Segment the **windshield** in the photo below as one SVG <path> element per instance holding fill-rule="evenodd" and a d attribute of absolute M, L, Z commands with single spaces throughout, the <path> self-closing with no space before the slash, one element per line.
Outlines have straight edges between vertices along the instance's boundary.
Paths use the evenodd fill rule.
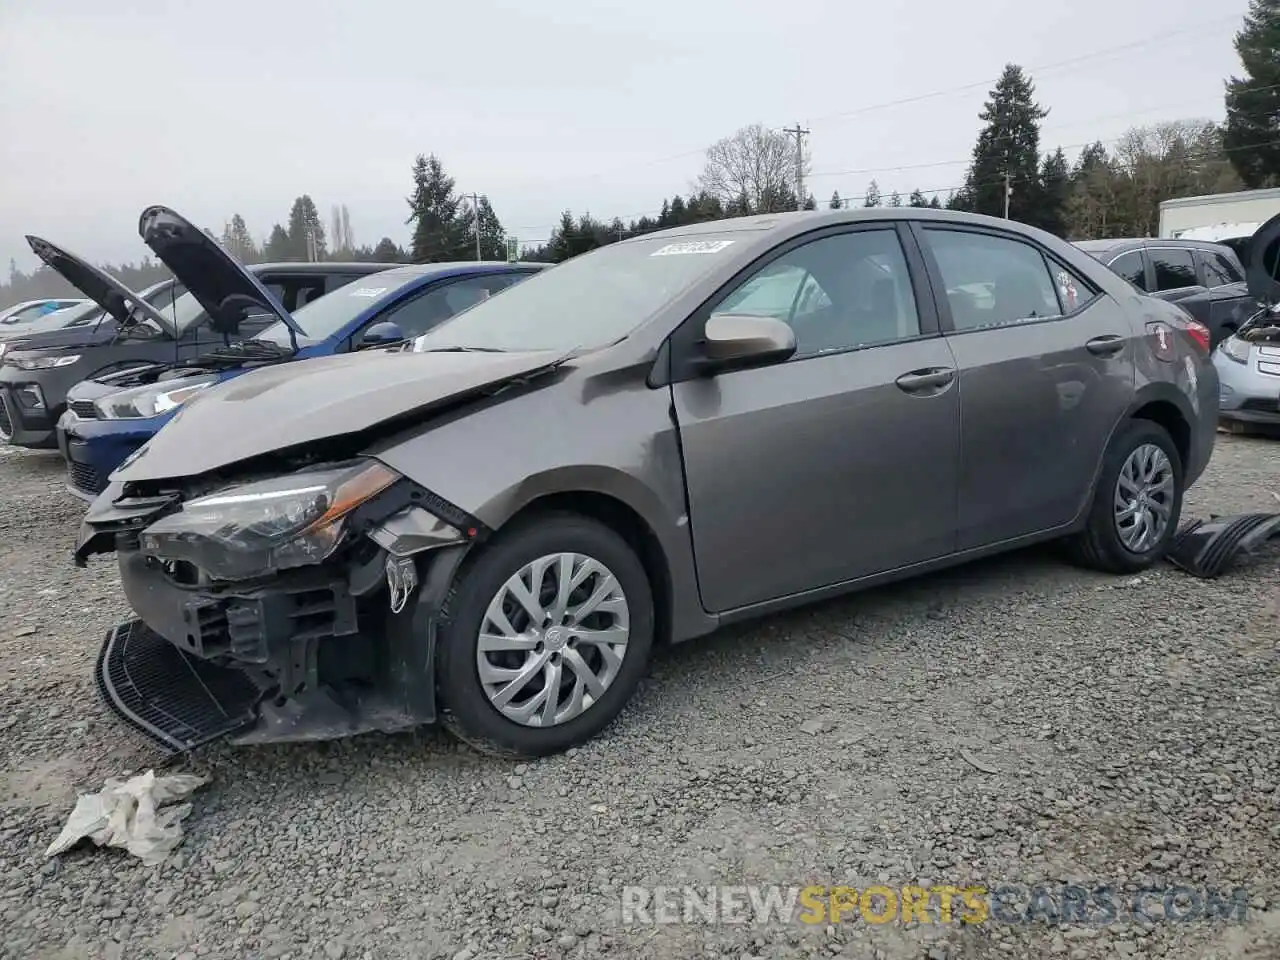
<path fill-rule="evenodd" d="M 311 301 L 293 312 L 292 316 L 309 341 L 320 341 L 332 336 L 362 313 L 395 297 L 407 282 L 421 276 L 420 272 L 395 269 L 371 274 Z M 291 344 L 288 327 L 280 321 L 255 336 L 254 340 L 267 340 L 283 346 Z"/>
<path fill-rule="evenodd" d="M 455 347 L 505 351 L 568 350 L 605 346 L 624 338 L 669 302 L 719 265 L 738 243 L 754 234 L 737 231 L 698 235 L 697 239 L 654 238 L 615 243 L 556 265 L 457 315 L 414 341 L 414 352 Z"/>

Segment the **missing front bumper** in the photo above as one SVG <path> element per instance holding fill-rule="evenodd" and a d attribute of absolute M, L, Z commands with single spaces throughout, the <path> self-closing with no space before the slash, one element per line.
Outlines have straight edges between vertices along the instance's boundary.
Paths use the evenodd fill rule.
<path fill-rule="evenodd" d="M 110 630 L 101 648 L 96 670 L 97 689 L 108 707 L 130 726 L 173 753 L 186 752 L 223 737 L 252 727 L 257 722 L 257 706 L 264 692 L 244 671 L 227 668 L 185 653 L 136 619 L 122 624 Z"/>

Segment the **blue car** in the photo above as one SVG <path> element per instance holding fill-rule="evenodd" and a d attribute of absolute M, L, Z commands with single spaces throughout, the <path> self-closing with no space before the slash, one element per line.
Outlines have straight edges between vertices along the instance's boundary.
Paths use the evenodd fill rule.
<path fill-rule="evenodd" d="M 76 384 L 68 393 L 68 410 L 58 422 L 58 443 L 67 462 L 69 492 L 89 502 L 105 487 L 110 474 L 172 418 L 178 408 L 205 388 L 261 366 L 375 348 L 390 348 L 421 334 L 454 315 L 544 268 L 542 264 L 497 262 L 451 262 L 402 266 L 372 274 L 319 298 L 290 313 L 254 275 L 230 257 L 213 239 L 169 208 L 152 207 L 143 212 L 139 229 L 144 241 L 209 314 L 212 328 L 225 336 L 226 344 L 181 364 L 133 369 Z M 241 322 L 265 313 L 277 320 L 248 340 L 234 338 Z"/>

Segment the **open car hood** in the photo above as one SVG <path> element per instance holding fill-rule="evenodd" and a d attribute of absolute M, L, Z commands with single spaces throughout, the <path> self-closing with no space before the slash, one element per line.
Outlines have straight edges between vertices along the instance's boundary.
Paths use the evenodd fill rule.
<path fill-rule="evenodd" d="M 1259 227 L 1249 240 L 1246 273 L 1249 293 L 1256 300 L 1271 304 L 1280 303 L 1280 214 L 1277 214 Z"/>
<path fill-rule="evenodd" d="M 208 315 L 210 328 L 217 333 L 232 336 L 238 333 L 240 324 L 246 317 L 255 313 L 265 313 L 279 320 L 301 337 L 305 334 L 282 303 L 255 277 L 225 251 L 216 240 L 174 211 L 164 206 L 154 205 L 144 209 L 139 222 L 139 234 L 146 244 L 193 296 Z"/>
<path fill-rule="evenodd" d="M 113 481 L 157 480 L 195 476 L 263 454 L 340 436 L 355 434 L 388 421 L 412 418 L 497 389 L 508 383 L 551 372 L 571 355 L 552 351 L 529 353 L 387 353 L 372 351 L 276 365 L 250 371 L 203 390 L 177 410 L 175 417 L 110 476 Z"/>
<path fill-rule="evenodd" d="M 173 323 L 138 294 L 102 270 L 42 238 L 28 235 L 26 239 L 33 252 L 45 263 L 97 304 L 124 328 L 136 322 L 139 316 L 149 318 L 170 336 L 176 338 L 178 334 Z"/>

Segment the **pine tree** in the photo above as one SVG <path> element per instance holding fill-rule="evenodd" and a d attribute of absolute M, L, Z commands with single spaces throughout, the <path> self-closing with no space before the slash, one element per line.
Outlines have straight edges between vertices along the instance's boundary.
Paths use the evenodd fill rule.
<path fill-rule="evenodd" d="M 1039 122 L 1049 113 L 1035 102 L 1033 83 L 1018 65 L 1009 64 L 1005 68 L 979 116 L 985 125 L 978 138 L 962 195 L 966 206 L 961 208 L 993 216 L 1004 216 L 1006 177 L 1012 189 L 1008 215 L 1013 219 L 1039 225 L 1043 218 L 1038 208 L 1040 163 L 1039 150 Z"/>
<path fill-rule="evenodd" d="M 1246 187 L 1257 188 L 1280 184 L 1280 115 L 1280 0 L 1251 0 L 1242 28 L 1235 37 L 1235 49 L 1244 67 L 1245 76 L 1228 80 L 1225 101 L 1227 116 L 1223 143 L 1234 168 Z"/>
<path fill-rule="evenodd" d="M 868 187 L 867 192 L 864 197 L 864 207 L 869 208 L 877 207 L 881 205 L 881 193 L 877 182 L 873 178 Z"/>
<path fill-rule="evenodd" d="M 371 252 L 371 262 L 386 263 L 393 263 L 405 261 L 406 257 L 404 253 L 395 242 L 388 237 L 383 237 Z"/>
<path fill-rule="evenodd" d="M 290 255 L 288 259 L 295 260 L 311 260 L 324 260 L 326 253 L 326 241 L 324 228 L 314 202 L 309 195 L 305 194 L 296 198 L 290 212 L 287 231 Z"/>
<path fill-rule="evenodd" d="M 806 198 L 806 199 L 803 205 L 803 209 L 808 211 L 817 210 L 817 203 L 815 197 L 810 193 Z"/>
<path fill-rule="evenodd" d="M 481 260 L 506 260 L 505 233 L 486 195 L 479 198 L 479 227 Z M 468 202 L 458 217 L 458 228 L 460 233 L 466 237 L 470 252 L 468 258 L 475 258 L 476 212 Z"/>
<path fill-rule="evenodd" d="M 406 200 L 412 212 L 406 222 L 414 225 L 411 250 L 413 262 L 437 262 L 474 257 L 474 239 L 468 236 L 465 224 L 460 222 L 459 213 L 460 201 L 455 192 L 455 180 L 446 174 L 440 161 L 434 154 L 420 155 L 416 158 L 413 168 L 414 193 Z"/>
<path fill-rule="evenodd" d="M 840 195 L 838 191 L 834 191 L 829 202 L 830 209 L 840 209 L 843 205 Z"/>
<path fill-rule="evenodd" d="M 928 206 L 928 202 L 926 201 L 922 192 L 918 187 L 911 192 L 908 201 L 908 206 L 918 208 L 924 208 Z"/>
<path fill-rule="evenodd" d="M 279 262 L 297 258 L 291 256 L 290 245 L 290 239 L 284 227 L 278 223 L 273 225 L 272 230 L 263 248 L 263 259 L 267 262 Z"/>
<path fill-rule="evenodd" d="M 900 193 L 895 190 L 890 196 L 888 206 L 894 208 L 902 207 L 903 203 Z"/>
<path fill-rule="evenodd" d="M 242 263 L 254 263 L 258 258 L 258 252 L 243 217 L 237 213 L 231 219 L 225 226 L 221 239 L 222 246 L 234 257 Z"/>
<path fill-rule="evenodd" d="M 939 200 L 938 196 L 935 193 L 931 198 L 928 205 L 932 209 L 941 209 L 942 205 Z"/>
<path fill-rule="evenodd" d="M 1038 226 L 1058 236 L 1066 238 L 1067 233 L 1067 208 L 1071 187 L 1071 180 L 1069 167 L 1062 149 L 1058 148 L 1055 152 L 1045 157 L 1040 171 Z"/>

